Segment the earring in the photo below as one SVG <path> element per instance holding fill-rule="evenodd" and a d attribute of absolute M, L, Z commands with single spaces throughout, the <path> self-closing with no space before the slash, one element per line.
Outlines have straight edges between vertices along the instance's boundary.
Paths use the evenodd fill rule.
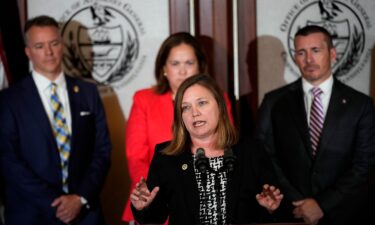
<path fill-rule="evenodd" d="M 165 72 L 162 74 L 165 76 L 167 76 L 167 73 Z"/>

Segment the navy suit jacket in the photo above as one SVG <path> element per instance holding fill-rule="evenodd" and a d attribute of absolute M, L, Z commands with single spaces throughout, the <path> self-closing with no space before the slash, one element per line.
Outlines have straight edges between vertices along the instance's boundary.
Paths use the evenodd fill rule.
<path fill-rule="evenodd" d="M 3 91 L 0 95 L 0 166 L 5 185 L 5 217 L 7 225 L 32 224 L 62 224 L 55 216 L 56 209 L 51 207 L 52 201 L 63 194 L 60 161 L 59 154 L 51 125 L 32 77 L 30 75 L 18 84 Z M 105 180 L 110 164 L 110 155 L 111 147 L 104 110 L 96 86 L 65 75 L 66 79 L 72 122 L 72 131 L 71 150 L 69 162 L 69 175 L 68 180 L 69 194 L 76 194 L 87 199 L 91 209 L 82 211 L 75 224 L 103 224 L 103 217 L 100 210 L 99 195 Z"/>
<path fill-rule="evenodd" d="M 307 198 L 314 198 L 323 210 L 325 215 L 320 224 L 359 224 L 359 220 L 364 217 L 361 207 L 365 205 L 365 200 L 368 194 L 367 183 L 369 168 L 375 152 L 375 113 L 371 98 L 343 84 L 335 79 L 316 157 L 312 158 L 311 147 L 301 79 L 295 82 L 267 94 L 260 109 L 260 118 L 257 135 L 263 141 L 272 161 L 280 183 L 280 189 L 285 195 L 284 203 L 290 206 L 288 213 L 292 216 L 291 201 Z"/>

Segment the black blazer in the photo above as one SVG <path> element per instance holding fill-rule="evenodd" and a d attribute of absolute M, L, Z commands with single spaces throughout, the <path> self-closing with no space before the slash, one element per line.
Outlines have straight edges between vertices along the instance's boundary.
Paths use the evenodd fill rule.
<path fill-rule="evenodd" d="M 257 137 L 263 140 L 265 146 L 272 160 L 275 171 L 281 184 L 280 188 L 285 195 L 284 203 L 291 205 L 291 201 L 307 198 L 314 198 L 323 210 L 325 215 L 320 224 L 349 224 L 361 217 L 355 217 L 360 211 L 367 194 L 367 189 L 368 169 L 375 150 L 375 114 L 372 100 L 367 96 L 343 84 L 335 79 L 316 158 L 312 157 L 304 98 L 301 79 L 295 82 L 267 94 L 262 104 Z M 291 206 L 288 213 L 292 216 Z"/>
<path fill-rule="evenodd" d="M 55 216 L 55 208 L 51 208 L 52 201 L 63 194 L 60 161 L 59 154 L 51 126 L 32 76 L 28 76 L 18 84 L 1 92 L 0 97 L 0 166 L 5 185 L 5 216 L 6 224 L 32 224 L 44 225 L 62 224 Z M 69 165 L 69 174 L 68 181 L 70 194 L 77 194 L 87 199 L 91 207 L 88 211 L 83 210 L 79 220 L 76 224 L 83 225 L 103 224 L 103 219 L 99 204 L 99 195 L 105 180 L 110 164 L 110 156 L 111 146 L 104 111 L 101 100 L 95 85 L 66 76 L 67 88 L 72 120 L 72 135 Z"/>
<path fill-rule="evenodd" d="M 175 156 L 167 156 L 159 152 L 166 147 L 169 142 L 161 144 L 157 145 L 155 154 L 151 164 L 148 176 L 147 185 L 151 191 L 156 185 L 160 187 L 159 192 L 154 200 L 148 208 L 138 212 L 132 205 L 133 214 L 138 222 L 143 223 L 164 223 L 169 215 L 169 224 L 199 224 L 199 195 L 193 165 L 193 158 L 190 149 L 186 149 L 181 155 Z M 241 141 L 241 143 L 233 146 L 232 150 L 237 158 L 235 169 L 228 182 L 227 195 L 227 223 L 248 223 L 257 222 L 267 215 L 266 210 L 262 209 L 257 203 L 255 199 L 255 194 L 261 191 L 263 182 L 267 180 L 270 175 L 270 171 L 263 171 L 259 165 L 264 164 L 266 159 L 257 149 L 256 145 Z M 184 171 L 183 165 L 188 166 Z"/>

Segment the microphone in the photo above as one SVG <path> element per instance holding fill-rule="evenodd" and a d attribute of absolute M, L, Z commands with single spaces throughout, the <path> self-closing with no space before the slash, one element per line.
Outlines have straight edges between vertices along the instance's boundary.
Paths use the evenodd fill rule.
<path fill-rule="evenodd" d="M 195 166 L 201 173 L 205 173 L 209 167 L 209 163 L 208 159 L 205 155 L 204 149 L 202 148 L 198 148 L 195 155 Z"/>
<path fill-rule="evenodd" d="M 224 167 L 228 169 L 229 172 L 233 172 L 234 170 L 235 165 L 236 161 L 237 160 L 235 155 L 233 153 L 232 149 L 230 148 L 224 151 L 223 161 Z"/>

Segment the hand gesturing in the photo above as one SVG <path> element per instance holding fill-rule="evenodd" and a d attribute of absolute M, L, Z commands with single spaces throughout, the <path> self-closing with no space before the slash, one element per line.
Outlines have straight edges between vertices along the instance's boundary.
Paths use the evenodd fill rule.
<path fill-rule="evenodd" d="M 143 177 L 141 177 L 140 181 L 137 183 L 130 196 L 130 200 L 131 200 L 133 206 L 138 210 L 142 210 L 146 207 L 151 204 L 159 190 L 159 187 L 156 187 L 150 192 L 145 181 Z"/>
<path fill-rule="evenodd" d="M 267 185 L 269 184 L 264 184 L 263 187 L 263 189 L 261 193 L 256 195 L 256 199 L 260 205 L 264 207 L 270 212 L 272 212 L 278 208 L 280 204 L 283 197 L 283 194 L 281 194 L 280 190 L 273 186 Z"/>

